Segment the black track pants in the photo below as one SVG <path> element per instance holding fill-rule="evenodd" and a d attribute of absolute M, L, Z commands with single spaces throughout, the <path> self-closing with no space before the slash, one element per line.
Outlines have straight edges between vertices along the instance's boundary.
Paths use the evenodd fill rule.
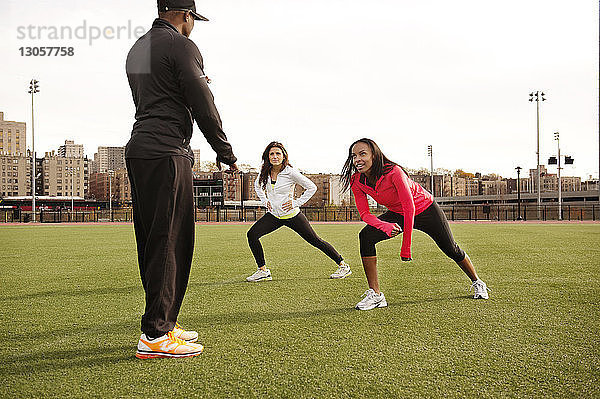
<path fill-rule="evenodd" d="M 258 267 L 264 266 L 265 262 L 263 249 L 259 239 L 263 236 L 274 231 L 283 226 L 287 226 L 293 230 L 309 243 L 319 249 L 335 262 L 338 264 L 343 260 L 342 256 L 327 242 L 320 238 L 313 229 L 304 214 L 300 212 L 299 214 L 292 218 L 288 219 L 280 219 L 274 216 L 270 213 L 267 213 L 256 222 L 252 226 L 247 233 L 248 242 Z"/>
<path fill-rule="evenodd" d="M 195 233 L 192 172 L 190 160 L 180 155 L 157 159 L 127 159 L 127 167 L 132 193 L 134 224 L 137 245 L 139 269 L 146 300 L 145 312 L 142 317 L 141 326 L 142 332 L 151 337 L 158 337 L 173 329 L 187 288 L 193 254 Z"/>

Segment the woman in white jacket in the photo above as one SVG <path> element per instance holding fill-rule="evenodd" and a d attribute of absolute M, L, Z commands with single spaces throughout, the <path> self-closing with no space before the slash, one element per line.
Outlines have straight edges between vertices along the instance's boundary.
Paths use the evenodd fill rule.
<path fill-rule="evenodd" d="M 314 183 L 289 165 L 287 152 L 282 144 L 278 142 L 271 142 L 263 152 L 261 173 L 255 181 L 255 190 L 263 205 L 269 211 L 253 225 L 247 233 L 248 242 L 258 267 L 257 271 L 246 279 L 247 281 L 254 282 L 272 279 L 270 270 L 266 268 L 263 249 L 259 238 L 283 226 L 291 228 L 309 243 L 322 251 L 338 265 L 338 269 L 329 277 L 334 278 L 343 278 L 351 274 L 350 268 L 343 260 L 342 256 L 328 243 L 320 238 L 312 228 L 304 214 L 300 211 L 300 207 L 309 200 L 316 191 L 316 187 Z M 306 191 L 297 199 L 293 199 L 295 183 L 301 185 Z"/>

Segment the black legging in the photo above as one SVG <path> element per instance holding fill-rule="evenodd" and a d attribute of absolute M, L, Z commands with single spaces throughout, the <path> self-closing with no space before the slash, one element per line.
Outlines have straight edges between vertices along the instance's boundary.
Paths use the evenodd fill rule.
<path fill-rule="evenodd" d="M 426 210 L 415 216 L 413 228 L 424 232 L 434 239 L 437 245 L 445 254 L 456 262 L 462 261 L 465 257 L 465 253 L 455 242 L 446 217 L 444 213 L 436 202 L 434 201 Z M 375 244 L 379 242 L 390 238 L 386 233 L 372 226 L 368 225 L 359 232 L 360 248 L 361 257 L 376 256 Z M 398 223 L 401 227 L 404 226 L 404 219 L 403 215 L 390 211 L 388 211 L 377 217 L 381 220 L 392 223 Z"/>
<path fill-rule="evenodd" d="M 285 225 L 293 230 L 309 243 L 319 249 L 335 262 L 338 264 L 343 260 L 342 256 L 327 242 L 321 239 L 312 228 L 304 214 L 300 213 L 294 217 L 287 219 L 281 219 L 277 218 L 270 213 L 267 213 L 262 217 L 251 227 L 247 233 L 248 243 L 256 261 L 258 267 L 264 266 L 265 262 L 263 249 L 259 239 L 263 236 Z"/>

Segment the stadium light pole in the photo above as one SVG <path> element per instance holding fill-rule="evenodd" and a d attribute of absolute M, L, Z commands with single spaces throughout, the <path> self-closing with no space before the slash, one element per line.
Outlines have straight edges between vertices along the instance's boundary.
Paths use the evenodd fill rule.
<path fill-rule="evenodd" d="M 517 190 L 518 198 L 517 196 L 518 211 L 518 215 L 517 220 L 522 220 L 521 214 L 521 210 L 520 205 L 521 205 L 520 180 L 520 172 L 522 168 L 519 166 L 518 165 L 515 169 L 517 170 Z"/>
<path fill-rule="evenodd" d="M 34 123 L 34 95 L 40 91 L 38 86 L 39 81 L 33 78 L 30 82 L 29 89 L 28 93 L 31 94 L 31 118 L 32 140 L 32 183 L 31 187 L 32 197 L 32 221 L 35 222 L 36 220 L 36 204 L 35 200 L 36 194 L 36 186 L 35 182 L 36 178 L 36 163 L 35 146 Z"/>
<path fill-rule="evenodd" d="M 112 173 L 113 171 L 112 170 L 108 170 L 109 178 L 109 219 L 112 223 Z"/>
<path fill-rule="evenodd" d="M 70 183 L 71 187 L 71 202 L 72 208 L 71 207 L 72 214 L 74 211 L 74 206 L 73 189 L 73 183 L 74 171 L 72 165 L 70 169 L 71 181 Z"/>
<path fill-rule="evenodd" d="M 530 102 L 536 101 L 536 120 L 537 142 L 536 157 L 537 155 L 537 191 L 538 195 L 537 200 L 538 220 L 540 219 L 541 207 L 541 182 L 540 159 L 540 151 L 539 147 L 540 139 L 540 122 L 539 103 L 546 100 L 544 92 L 536 91 L 529 94 L 530 98 L 529 99 Z"/>
<path fill-rule="evenodd" d="M 431 193 L 434 197 L 435 196 L 434 191 L 434 185 L 433 166 L 433 158 L 432 145 L 428 145 L 427 150 L 428 148 L 428 156 L 430 157 L 430 161 L 431 179 Z"/>
<path fill-rule="evenodd" d="M 240 218 L 242 222 L 245 221 L 244 208 L 244 172 L 240 170 L 240 182 L 241 186 L 240 195 L 241 214 L 241 218 Z"/>
<path fill-rule="evenodd" d="M 562 201 L 561 168 L 561 159 L 559 139 L 559 132 L 557 131 L 555 132 L 554 133 L 554 137 L 557 142 L 558 158 L 558 168 L 557 166 L 558 172 L 558 221 L 562 220 Z"/>

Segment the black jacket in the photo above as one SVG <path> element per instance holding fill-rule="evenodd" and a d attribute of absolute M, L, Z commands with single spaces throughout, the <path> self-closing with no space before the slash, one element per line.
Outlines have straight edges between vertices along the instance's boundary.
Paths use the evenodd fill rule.
<path fill-rule="evenodd" d="M 126 70 L 136 109 L 132 135 L 126 147 L 125 158 L 155 159 L 176 155 L 183 155 L 193 160 L 193 155 L 189 144 L 192 135 L 194 119 L 215 152 L 219 161 L 229 165 L 237 162 L 223 129 L 222 124 L 204 74 L 202 57 L 195 43 L 178 32 L 174 26 L 162 19 L 155 19 L 151 29 L 136 42 L 129 52 L 126 63 Z"/>

